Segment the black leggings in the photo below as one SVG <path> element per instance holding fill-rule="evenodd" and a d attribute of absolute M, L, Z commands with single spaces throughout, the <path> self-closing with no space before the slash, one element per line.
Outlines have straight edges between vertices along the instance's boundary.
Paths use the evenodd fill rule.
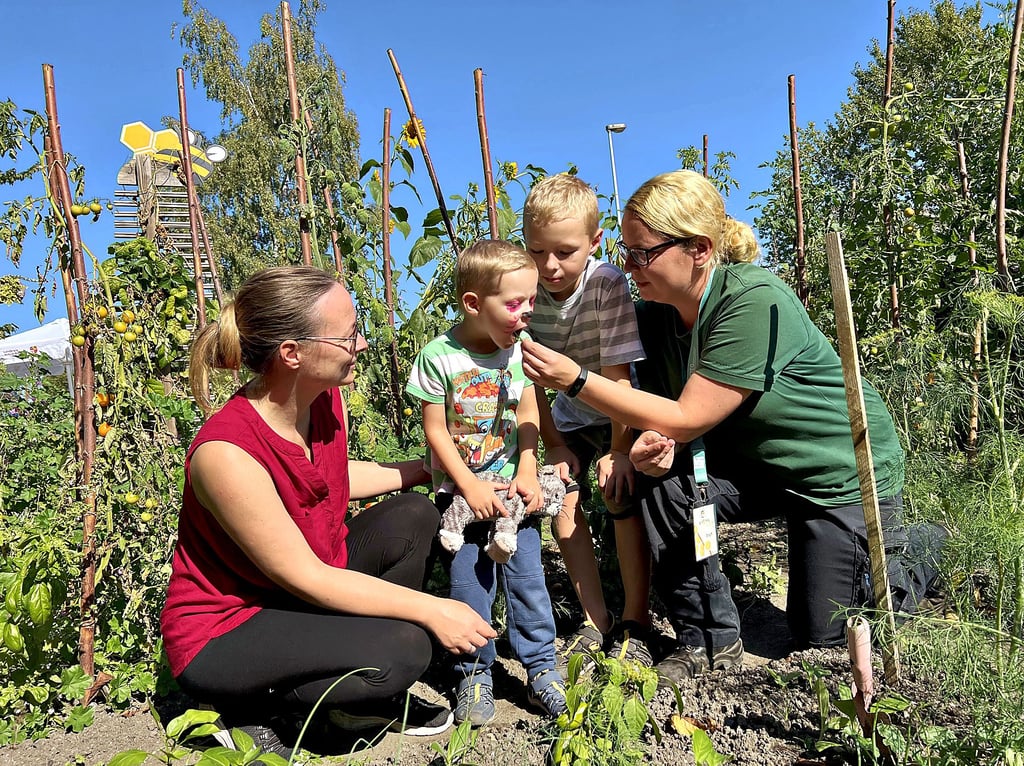
<path fill-rule="evenodd" d="M 346 705 L 387 698 L 407 690 L 426 670 L 433 650 L 429 635 L 421 626 L 401 620 L 358 616 L 320 610 L 295 598 L 262 610 L 235 629 L 208 642 L 177 679 L 183 690 L 196 700 L 214 704 L 220 711 L 272 707 L 308 709 L 340 678 L 345 677 L 324 699 L 328 705 Z M 424 495 L 409 493 L 376 504 L 348 521 L 348 568 L 417 590 L 422 587 L 426 559 L 439 523 L 438 511 Z"/>

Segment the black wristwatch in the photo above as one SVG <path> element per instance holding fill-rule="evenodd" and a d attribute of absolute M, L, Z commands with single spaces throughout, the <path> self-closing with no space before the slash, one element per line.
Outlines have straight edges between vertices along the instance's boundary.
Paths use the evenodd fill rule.
<path fill-rule="evenodd" d="M 573 383 L 565 390 L 565 395 L 570 398 L 575 398 L 582 390 L 587 380 L 588 374 L 588 369 L 582 366 L 581 367 L 580 373 Z"/>

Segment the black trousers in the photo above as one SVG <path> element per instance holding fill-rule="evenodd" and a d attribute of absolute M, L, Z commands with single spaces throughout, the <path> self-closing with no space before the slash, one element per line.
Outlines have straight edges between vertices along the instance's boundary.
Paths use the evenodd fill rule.
<path fill-rule="evenodd" d="M 786 616 L 797 648 L 838 645 L 845 642 L 844 609 L 871 605 L 874 601 L 862 505 L 824 507 L 763 482 L 712 477 L 707 488 L 708 502 L 714 502 L 719 523 L 756 521 L 779 516 L 786 518 L 789 535 L 789 581 Z M 653 586 L 669 611 L 669 617 L 681 643 L 716 648 L 732 644 L 740 635 L 740 618 L 717 555 L 699 562 L 694 559 L 693 509 L 702 505 L 693 476 L 675 470 L 660 478 L 643 477 L 640 482 L 640 501 L 654 557 Z M 900 495 L 879 500 L 894 609 L 911 612 L 937 575 L 935 564 L 945 533 L 937 527 L 909 531 L 902 523 L 902 499 Z"/>
<path fill-rule="evenodd" d="M 328 705 L 348 705 L 383 699 L 405 691 L 422 675 L 431 660 L 432 646 L 429 634 L 418 625 L 400 620 L 359 616 L 325 611 L 288 596 L 280 602 L 267 607 L 230 632 L 210 641 L 178 677 L 179 685 L 196 700 L 213 704 L 222 712 L 272 708 L 309 709 L 339 678 L 346 677 L 324 698 Z M 348 568 L 417 590 L 422 587 L 426 558 L 440 522 L 436 508 L 424 495 L 409 493 L 376 504 L 348 521 Z"/>

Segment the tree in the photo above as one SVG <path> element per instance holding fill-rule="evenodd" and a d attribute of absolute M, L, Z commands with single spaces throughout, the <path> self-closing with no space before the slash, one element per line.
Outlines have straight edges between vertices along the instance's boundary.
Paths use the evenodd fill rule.
<path fill-rule="evenodd" d="M 301 147 L 306 153 L 310 203 L 307 212 L 313 225 L 315 263 L 329 243 L 328 230 L 336 223 L 328 217 L 323 202 L 323 188 L 342 179 L 358 178 L 358 131 L 355 117 L 346 107 L 342 89 L 343 74 L 327 51 L 315 38 L 316 19 L 323 7 L 320 0 L 303 0 L 291 26 L 298 89 L 302 106 L 310 120 L 294 126 L 289 109 L 280 16 L 264 15 L 260 23 L 261 39 L 250 48 L 243 62 L 236 39 L 220 19 L 192 0 L 183 0 L 183 12 L 187 20 L 178 36 L 185 50 L 184 63 L 195 85 L 201 82 L 210 100 L 221 104 L 222 131 L 210 139 L 228 149 L 228 160 L 220 164 L 199 189 L 215 254 L 223 267 L 225 286 L 232 287 L 260 268 L 271 265 L 300 262 L 298 227 L 299 214 L 294 163 L 295 152 Z M 341 210 L 337 196 L 334 205 Z"/>

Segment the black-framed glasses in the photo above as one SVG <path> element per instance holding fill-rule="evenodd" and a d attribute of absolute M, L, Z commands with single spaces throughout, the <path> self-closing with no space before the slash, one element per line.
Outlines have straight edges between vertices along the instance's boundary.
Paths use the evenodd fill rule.
<path fill-rule="evenodd" d="M 340 337 L 320 336 L 303 336 L 294 339 L 298 341 L 316 341 L 325 342 L 338 348 L 353 351 L 360 336 L 357 332 L 357 335 Z M 346 348 L 344 344 L 351 344 L 351 348 Z"/>
<path fill-rule="evenodd" d="M 676 245 L 689 243 L 693 237 L 676 237 L 648 248 L 633 248 L 626 246 L 620 239 L 616 244 L 617 251 L 624 265 L 631 261 L 635 265 L 640 268 L 645 268 L 659 255 L 666 250 Z"/>

